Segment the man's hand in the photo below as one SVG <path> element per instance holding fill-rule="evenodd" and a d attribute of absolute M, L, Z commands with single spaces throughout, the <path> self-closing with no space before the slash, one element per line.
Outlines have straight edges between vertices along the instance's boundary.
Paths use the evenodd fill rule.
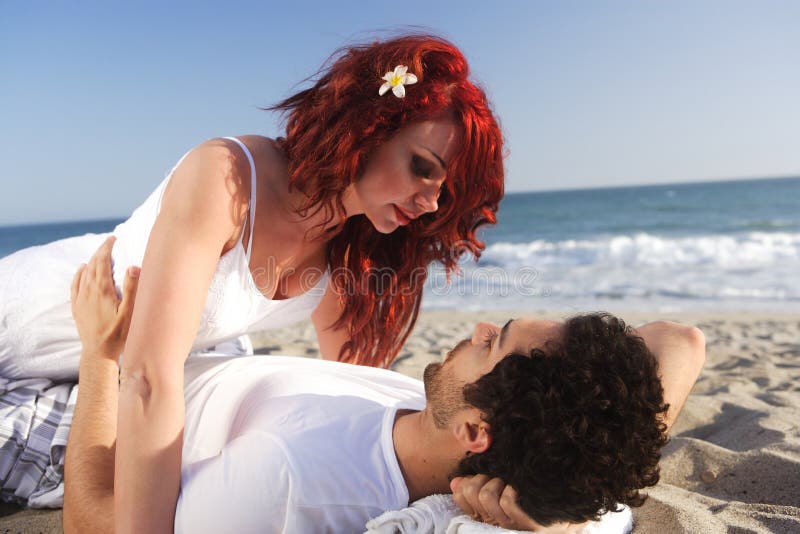
<path fill-rule="evenodd" d="M 477 520 L 511 530 L 523 530 L 546 534 L 571 534 L 579 532 L 587 523 L 556 523 L 546 527 L 541 525 L 527 515 L 518 504 L 518 495 L 514 488 L 505 484 L 500 478 L 490 478 L 480 474 L 469 477 L 456 477 L 451 482 L 451 488 L 455 503 L 465 512 Z"/>
<path fill-rule="evenodd" d="M 83 347 L 83 357 L 110 359 L 117 361 L 124 347 L 127 336 L 134 305 L 139 273 L 139 267 L 131 267 L 127 269 L 123 287 L 122 300 L 117 295 L 111 265 L 111 252 L 116 237 L 110 236 L 95 253 L 88 264 L 81 265 L 73 279 L 71 287 L 71 298 L 72 312 Z"/>

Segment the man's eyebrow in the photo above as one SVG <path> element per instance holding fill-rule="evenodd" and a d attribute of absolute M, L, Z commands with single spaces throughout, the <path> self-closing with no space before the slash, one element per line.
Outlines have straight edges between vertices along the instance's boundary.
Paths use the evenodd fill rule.
<path fill-rule="evenodd" d="M 511 319 L 502 327 L 498 341 L 498 348 L 502 346 L 505 337 L 508 331 L 509 327 L 509 325 L 516 319 Z"/>

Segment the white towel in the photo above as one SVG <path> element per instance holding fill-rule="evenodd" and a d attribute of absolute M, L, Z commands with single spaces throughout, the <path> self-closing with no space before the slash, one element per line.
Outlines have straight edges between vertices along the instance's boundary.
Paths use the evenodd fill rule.
<path fill-rule="evenodd" d="M 427 533 L 434 534 L 445 534 L 452 519 L 464 513 L 454 502 L 451 495 L 432 495 L 414 502 L 411 506 L 401 510 L 394 510 L 385 512 L 379 516 L 368 521 L 365 534 Z"/>
<path fill-rule="evenodd" d="M 453 501 L 452 496 L 448 495 L 432 495 L 414 502 L 411 506 L 401 510 L 388 511 L 379 516 L 368 521 L 365 534 L 483 534 L 512 534 L 518 532 L 476 521 L 464 514 Z M 633 528 L 632 512 L 626 505 L 620 512 L 612 512 L 602 515 L 600 521 L 589 523 L 580 534 L 628 534 Z"/>

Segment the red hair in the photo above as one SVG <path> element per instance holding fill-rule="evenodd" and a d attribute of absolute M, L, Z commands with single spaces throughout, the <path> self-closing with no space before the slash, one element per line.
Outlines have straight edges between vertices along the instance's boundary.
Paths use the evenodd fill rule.
<path fill-rule="evenodd" d="M 449 277 L 463 252 L 478 258 L 485 245 L 475 236 L 478 226 L 495 223 L 504 180 L 502 134 L 483 90 L 468 79 L 468 62 L 456 46 L 440 37 L 425 35 L 411 35 L 365 45 L 345 47 L 336 52 L 318 74 L 313 86 L 292 96 L 271 108 L 287 114 L 286 137 L 278 139 L 289 160 L 290 185 L 304 192 L 309 198 L 306 209 L 325 212 L 328 223 L 338 216 L 342 219 L 327 245 L 327 260 L 343 311 L 332 328 L 346 328 L 349 335 L 338 356 L 340 361 L 386 367 L 393 361 L 414 326 L 420 307 L 427 266 L 435 261 L 442 263 Z M 461 148 L 448 164 L 447 174 L 436 212 L 428 213 L 389 234 L 380 234 L 363 214 L 345 219 L 342 196 L 346 187 L 360 178 L 372 153 L 407 124 L 450 116 L 461 129 Z M 382 76 L 401 63 L 418 77 L 418 83 L 408 87 L 405 98 L 378 94 Z"/>

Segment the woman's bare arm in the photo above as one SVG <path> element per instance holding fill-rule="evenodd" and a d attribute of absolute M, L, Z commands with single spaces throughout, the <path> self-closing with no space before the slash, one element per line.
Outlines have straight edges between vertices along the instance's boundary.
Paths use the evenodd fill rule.
<path fill-rule="evenodd" d="M 120 370 L 117 449 L 114 480 L 115 530 L 120 533 L 137 532 L 160 533 L 172 532 L 179 487 L 183 427 L 184 423 L 183 365 L 195 337 L 211 279 L 224 248 L 238 233 L 249 195 L 249 168 L 240 149 L 230 141 L 210 140 L 192 151 L 176 169 L 162 199 L 161 211 L 152 230 L 144 257 L 136 304 Z"/>
<path fill-rule="evenodd" d="M 315 328 L 320 352 L 322 358 L 328 360 L 337 360 L 342 346 L 350 338 L 347 330 L 343 328 L 337 329 L 330 328 L 339 317 L 343 309 L 335 289 L 332 281 L 329 281 L 324 295 L 317 307 L 311 315 L 312 322 Z"/>

